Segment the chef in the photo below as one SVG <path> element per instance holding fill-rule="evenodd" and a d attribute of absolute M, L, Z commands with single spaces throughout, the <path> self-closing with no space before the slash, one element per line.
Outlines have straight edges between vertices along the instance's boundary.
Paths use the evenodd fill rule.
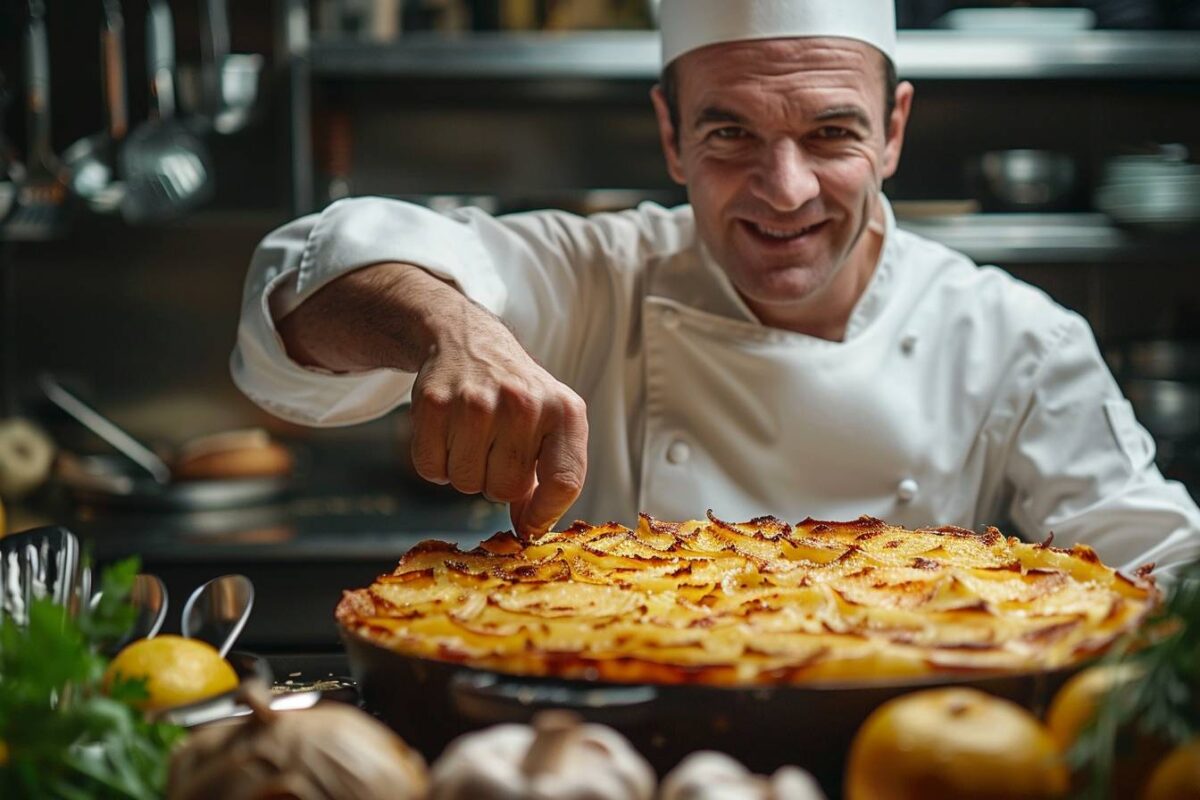
<path fill-rule="evenodd" d="M 562 518 L 633 523 L 639 510 L 665 519 L 690 519 L 710 508 L 722 518 L 850 519 L 867 514 L 901 525 L 1006 525 L 1037 541 L 1053 531 L 1057 546 L 1085 541 L 1116 567 L 1156 562 L 1162 571 L 1200 556 L 1200 512 L 1181 485 L 1164 480 L 1154 464 L 1155 449 L 1102 361 L 1088 324 L 1031 286 L 897 227 L 881 183 L 897 170 L 914 88 L 896 80 L 893 0 L 665 0 L 661 8 L 663 76 L 651 95 L 669 175 L 687 188 L 690 204 L 670 210 L 653 204 L 586 218 L 550 211 L 494 217 L 472 208 L 444 214 L 380 197 L 343 200 L 270 233 L 259 246 L 249 270 L 232 370 L 236 383 L 255 403 L 286 419 L 314 426 L 354 425 L 411 402 L 414 466 L 428 480 L 509 503 L 515 530 L 532 537 Z"/>

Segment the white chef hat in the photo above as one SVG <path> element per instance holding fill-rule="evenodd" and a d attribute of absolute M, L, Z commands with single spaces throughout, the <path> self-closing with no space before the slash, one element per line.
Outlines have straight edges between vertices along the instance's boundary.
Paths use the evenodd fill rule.
<path fill-rule="evenodd" d="M 717 43 L 746 40 L 800 37 L 839 37 L 864 41 L 895 61 L 896 33 L 894 0 L 662 0 L 659 18 L 662 37 L 662 62 L 664 66 L 686 52 Z"/>

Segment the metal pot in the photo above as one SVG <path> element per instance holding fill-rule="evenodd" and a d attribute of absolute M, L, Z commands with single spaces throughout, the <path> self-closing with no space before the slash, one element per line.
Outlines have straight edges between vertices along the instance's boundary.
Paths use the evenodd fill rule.
<path fill-rule="evenodd" d="M 1150 433 L 1159 439 L 1178 439 L 1200 435 L 1200 383 L 1190 383 L 1180 381 L 1136 378 L 1126 380 L 1122 383 L 1125 393 L 1135 410 L 1137 417 Z"/>
<path fill-rule="evenodd" d="M 695 749 L 714 749 L 728 753 L 758 772 L 768 773 L 785 764 L 797 764 L 813 773 L 831 796 L 837 796 L 849 745 L 861 724 L 880 704 L 911 691 L 938 685 L 971 686 L 1014 701 L 1040 714 L 1056 690 L 1083 665 L 1053 671 L 1013 674 L 962 674 L 875 683 L 800 685 L 715 686 L 682 684 L 634 685 L 554 678 L 514 676 L 397 653 L 343 628 L 341 634 L 365 705 L 432 761 L 455 736 L 501 722 L 527 722 L 535 712 L 549 708 L 570 708 L 589 721 L 606 724 L 624 733 L 662 776 Z"/>
<path fill-rule="evenodd" d="M 1028 149 L 985 152 L 972 167 L 972 174 L 979 186 L 980 199 L 987 210 L 1017 211 L 1041 211 L 1061 208 L 1066 205 L 1075 189 L 1077 172 L 1074 160 L 1065 153 Z"/>

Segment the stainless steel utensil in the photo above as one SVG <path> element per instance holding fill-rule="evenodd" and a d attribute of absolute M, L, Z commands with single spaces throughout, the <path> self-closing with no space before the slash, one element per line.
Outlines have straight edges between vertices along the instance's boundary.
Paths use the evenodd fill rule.
<path fill-rule="evenodd" d="M 80 544 L 72 532 L 60 526 L 53 526 L 30 530 L 0 538 L 0 618 L 11 617 L 21 626 L 27 623 L 32 600 L 46 598 L 71 610 L 76 608 L 80 574 Z"/>
<path fill-rule="evenodd" d="M 18 175 L 23 171 L 23 167 L 14 160 L 8 143 L 4 135 L 4 117 L 12 95 L 4 75 L 0 72 L 0 226 L 2 226 L 16 208 L 19 185 Z"/>
<path fill-rule="evenodd" d="M 980 157 L 977 167 L 985 207 L 996 210 L 1019 211 L 1046 210 L 1059 207 L 1070 195 L 1075 188 L 1076 168 L 1074 160 L 1066 154 L 1041 150 L 1016 149 L 989 152 Z"/>
<path fill-rule="evenodd" d="M 166 710 L 157 718 L 160 721 L 186 728 L 191 728 L 216 722 L 230 720 L 250 715 L 253 711 L 249 706 L 239 701 L 234 693 L 229 693 L 198 703 Z M 269 708 L 273 711 L 304 710 L 314 707 L 322 698 L 322 691 L 314 691 L 289 693 L 272 697 L 269 702 Z"/>
<path fill-rule="evenodd" d="M 135 578 L 129 598 L 136 611 L 135 620 L 129 631 L 121 638 L 108 644 L 104 649 L 110 654 L 115 654 L 130 642 L 145 638 L 152 638 L 158 634 L 165 620 L 169 605 L 168 593 L 164 582 L 155 575 L 140 573 Z M 103 592 L 98 592 L 90 597 L 90 605 L 93 610 L 98 607 L 103 597 Z"/>
<path fill-rule="evenodd" d="M 242 130 L 249 122 L 258 99 L 260 77 L 264 61 L 262 56 L 257 54 L 231 54 L 227 0 L 208 0 L 201 4 L 202 28 L 207 34 L 202 41 L 204 62 L 202 72 L 206 112 L 216 133 L 229 134 Z"/>
<path fill-rule="evenodd" d="M 114 423 L 92 408 L 62 386 L 51 375 L 43 374 L 38 377 L 39 385 L 46 397 L 58 407 L 143 469 L 158 483 L 165 484 L 170 480 L 171 475 L 169 467 L 159 456 L 135 439 Z"/>
<path fill-rule="evenodd" d="M 1135 411 L 1137 418 L 1154 437 L 1161 439 L 1180 439 L 1200 435 L 1200 383 L 1166 380 L 1133 378 L 1123 381 L 1122 386 Z"/>
<path fill-rule="evenodd" d="M 43 0 L 30 0 L 25 42 L 25 67 L 28 125 L 28 150 L 26 158 L 26 173 L 18 192 L 18 208 L 5 227 L 6 237 L 18 240 L 34 240 L 51 238 L 60 232 L 65 222 L 67 190 L 61 165 L 53 150 L 51 141 L 50 68 L 49 52 L 45 23 L 45 5 Z"/>
<path fill-rule="evenodd" d="M 121 207 L 122 215 L 133 224 L 167 220 L 192 210 L 210 199 L 214 191 L 211 158 L 203 142 L 176 119 L 175 82 L 174 24 L 166 0 L 149 0 L 147 16 L 147 63 L 155 111 L 149 119 L 130 135 L 121 151 L 119 165 L 126 182 L 126 191 Z"/>
<path fill-rule="evenodd" d="M 126 136 L 128 124 L 124 46 L 124 24 L 119 0 L 102 0 L 103 17 L 100 35 L 102 84 L 106 123 L 105 130 L 77 141 L 64 152 L 64 160 L 68 173 L 68 183 L 73 193 L 84 201 L 90 209 L 99 213 L 111 213 L 118 210 L 124 195 L 124 184 L 118 180 L 118 154 L 120 144 Z"/>
<path fill-rule="evenodd" d="M 244 575 L 224 575 L 209 581 L 196 589 L 188 599 L 182 612 L 181 629 L 184 637 L 195 638 L 211 643 L 224 656 L 229 652 L 245 625 L 253 608 L 254 598 L 254 584 Z"/>

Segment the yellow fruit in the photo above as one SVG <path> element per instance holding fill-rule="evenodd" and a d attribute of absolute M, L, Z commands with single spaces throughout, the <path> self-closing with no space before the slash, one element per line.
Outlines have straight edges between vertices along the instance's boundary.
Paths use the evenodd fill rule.
<path fill-rule="evenodd" d="M 1128 690 L 1144 676 L 1144 669 L 1139 663 L 1127 662 L 1118 664 L 1106 664 L 1088 668 L 1074 676 L 1055 694 L 1046 716 L 1046 725 L 1063 753 L 1069 753 L 1082 732 L 1090 725 L 1099 708 L 1109 702 L 1121 703 Z M 1121 736 L 1125 744 L 1116 747 L 1111 783 L 1113 797 L 1134 797 L 1167 748 L 1163 743 L 1133 730 L 1123 730 Z M 1076 788 L 1082 789 L 1091 778 L 1085 765 L 1075 777 Z M 1107 697 L 1110 691 L 1118 692 L 1111 700 Z"/>
<path fill-rule="evenodd" d="M 849 753 L 845 789 L 846 800 L 939 800 L 943 798 L 972 798 L 976 800 L 1007 798 L 1052 798 L 1065 794 L 1069 776 L 1052 738 L 1034 716 L 1016 704 L 970 688 L 938 688 L 912 693 L 885 703 L 873 712 L 856 734 Z"/>
<path fill-rule="evenodd" d="M 1067 681 L 1054 697 L 1046 716 L 1046 726 L 1063 752 L 1069 751 L 1082 731 L 1087 727 L 1110 691 L 1125 688 L 1138 681 L 1145 671 L 1139 664 L 1127 662 L 1118 664 L 1109 664 L 1091 667 L 1080 672 Z"/>
<path fill-rule="evenodd" d="M 189 703 L 234 689 L 238 683 L 237 674 L 210 644 L 169 634 L 151 639 L 138 640 L 124 648 L 112 661 L 105 673 L 104 682 L 107 687 L 118 674 L 126 678 L 146 678 L 149 697 L 140 706 L 147 710 L 156 710 Z"/>
<path fill-rule="evenodd" d="M 1196 738 L 1187 743 L 1176 748 L 1159 764 L 1150 777 L 1142 796 L 1142 800 L 1200 800 L 1200 738 Z"/>

